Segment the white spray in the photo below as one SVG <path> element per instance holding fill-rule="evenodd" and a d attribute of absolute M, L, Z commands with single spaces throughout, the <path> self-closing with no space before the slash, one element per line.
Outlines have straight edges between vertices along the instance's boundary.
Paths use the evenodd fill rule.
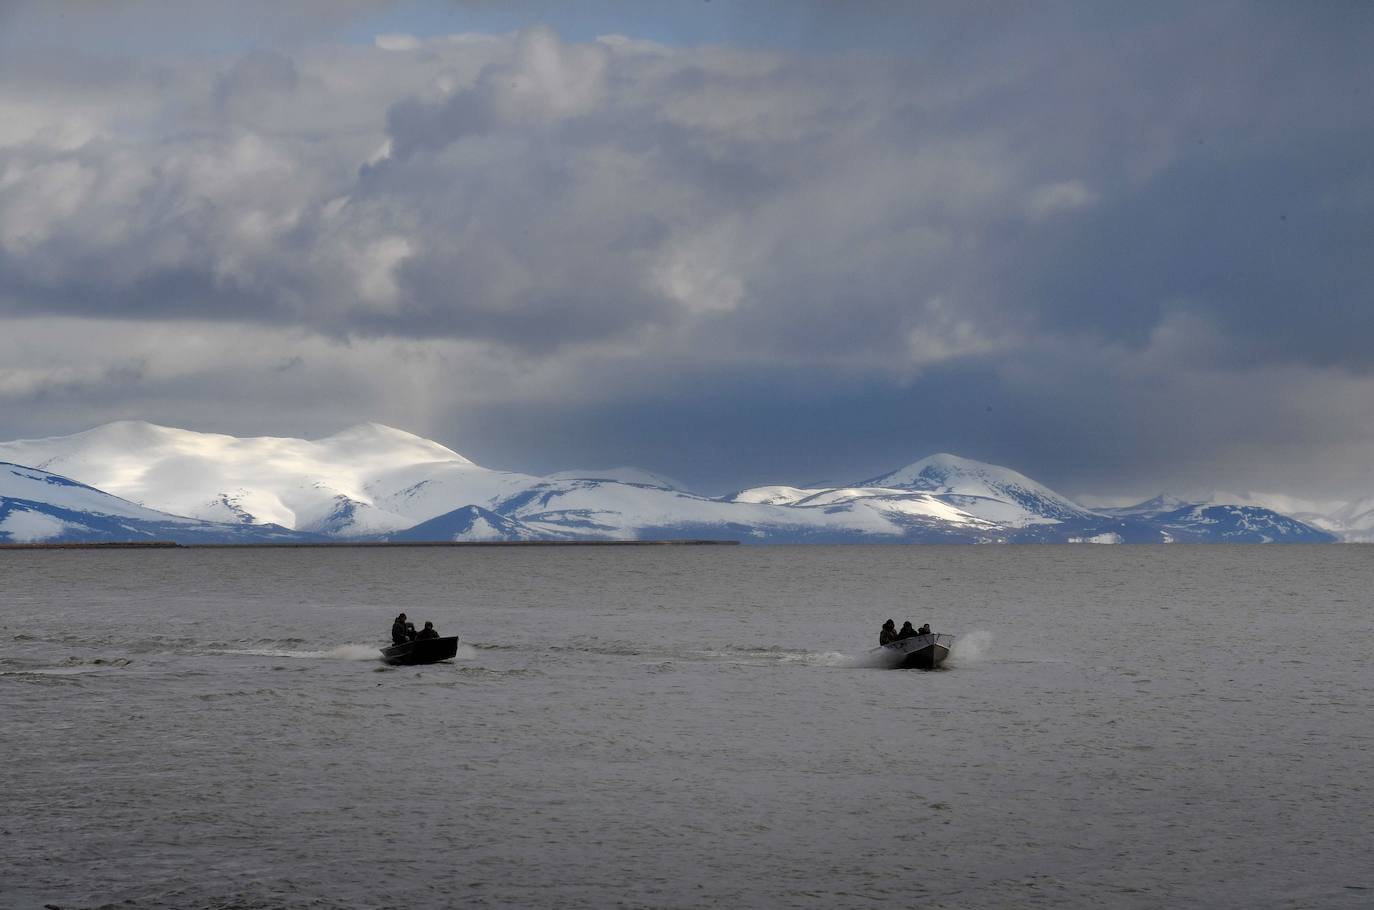
<path fill-rule="evenodd" d="M 949 657 L 951 664 L 961 666 L 969 666 L 980 662 L 985 659 L 991 649 L 993 636 L 990 631 L 978 630 L 957 635 L 952 644 Z"/>

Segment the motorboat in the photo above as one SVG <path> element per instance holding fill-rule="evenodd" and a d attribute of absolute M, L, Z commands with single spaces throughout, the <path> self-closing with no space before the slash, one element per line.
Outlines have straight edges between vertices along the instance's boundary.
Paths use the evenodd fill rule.
<path fill-rule="evenodd" d="M 937 633 L 927 633 L 894 641 L 874 649 L 870 652 L 881 666 L 889 668 L 932 670 L 939 667 L 948 655 L 953 641 L 953 635 Z"/>
<path fill-rule="evenodd" d="M 385 663 L 393 665 L 416 665 L 433 663 L 455 657 L 459 640 L 457 636 L 423 639 L 414 639 L 381 649 L 382 659 Z"/>

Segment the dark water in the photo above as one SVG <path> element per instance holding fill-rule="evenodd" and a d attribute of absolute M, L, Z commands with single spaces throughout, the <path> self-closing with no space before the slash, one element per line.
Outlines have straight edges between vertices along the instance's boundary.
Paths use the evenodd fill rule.
<path fill-rule="evenodd" d="M 1374 547 L 1230 547 L 948 547 L 0 552 L 0 906 L 183 908 L 698 907 L 1374 907 L 1370 852 Z M 862 656 L 888 616 L 959 635 L 951 669 L 930 673 L 868 670 Z M 452 664 L 390 670 L 372 659 L 398 609 L 466 642 Z"/>

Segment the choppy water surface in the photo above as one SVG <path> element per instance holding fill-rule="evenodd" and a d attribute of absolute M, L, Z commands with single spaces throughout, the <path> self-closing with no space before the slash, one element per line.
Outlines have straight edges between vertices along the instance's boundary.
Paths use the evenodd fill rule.
<path fill-rule="evenodd" d="M 184 908 L 695 907 L 1370 907 L 1374 902 L 1369 846 L 1374 678 L 1370 663 L 1374 547 L 915 547 L 84 551 L 0 552 L 0 906 Z M 929 673 L 867 669 L 862 657 L 888 616 L 959 635 L 950 669 Z M 400 609 L 464 640 L 456 662 L 423 668 L 383 668 L 373 657 Z"/>

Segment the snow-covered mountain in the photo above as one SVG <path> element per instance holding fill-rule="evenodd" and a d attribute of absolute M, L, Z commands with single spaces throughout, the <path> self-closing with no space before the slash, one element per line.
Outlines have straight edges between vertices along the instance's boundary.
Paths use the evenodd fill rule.
<path fill-rule="evenodd" d="M 1212 504 L 1231 504 L 1264 508 L 1284 514 L 1305 524 L 1333 534 L 1346 542 L 1374 542 L 1374 497 L 1359 499 L 1314 501 L 1276 493 L 1251 493 L 1240 495 L 1219 492 L 1213 494 L 1207 501 Z"/>
<path fill-rule="evenodd" d="M 998 526 L 927 494 L 904 490 L 819 490 L 805 501 L 778 505 L 698 496 L 659 476 L 627 467 L 604 471 L 569 471 L 543 477 L 487 469 L 436 443 L 380 424 L 365 424 L 321 440 L 235 437 L 182 430 L 134 421 L 122 421 L 70 436 L 0 443 L 0 456 L 65 474 L 148 507 L 204 520 L 247 524 L 274 522 L 295 530 L 338 538 L 369 538 L 431 534 L 447 539 L 488 539 L 500 529 L 515 539 L 606 539 L 728 537 L 756 541 L 905 539 L 915 531 L 944 540 L 990 539 Z"/>
<path fill-rule="evenodd" d="M 485 468 L 435 442 L 379 424 L 364 424 L 323 439 L 243 438 L 181 430 L 135 421 L 122 421 L 70 436 L 0 443 L 0 458 L 63 474 L 149 510 L 247 530 L 275 523 L 280 531 L 338 539 L 445 540 L 525 540 L 733 538 L 751 542 L 1144 542 L 1207 540 L 1302 540 L 1328 537 L 1269 510 L 1219 512 L 1159 501 L 1124 510 L 1090 510 L 1011 469 L 940 453 L 859 484 L 821 488 L 763 486 L 716 498 L 696 495 L 665 478 L 633 468 L 561 472 L 543 477 Z"/>
<path fill-rule="evenodd" d="M 120 421 L 73 435 L 0 444 L 0 458 L 61 474 L 153 509 L 208 521 L 248 524 L 275 523 L 295 530 L 337 537 L 366 537 L 405 529 L 460 505 L 481 502 L 501 492 L 522 488 L 535 479 L 483 469 L 435 442 L 379 424 L 363 424 L 321 440 L 266 437 L 243 438 L 169 428 L 140 421 Z"/>
<path fill-rule="evenodd" d="M 951 504 L 992 521 L 1012 527 L 1078 520 L 1090 517 L 1092 513 L 1050 489 L 1013 470 L 944 453 L 940 453 L 865 482 L 864 486 L 926 491 Z"/>
<path fill-rule="evenodd" d="M 979 534 L 995 533 L 996 526 L 927 495 L 891 490 L 824 490 L 788 503 L 757 502 L 745 497 L 709 498 L 682 491 L 640 485 L 587 481 L 539 483 L 528 490 L 493 503 L 492 510 L 515 517 L 528 526 L 569 537 L 654 538 L 730 537 L 757 542 L 854 542 L 877 539 L 900 540 L 922 532 L 948 540 L 979 539 Z"/>
<path fill-rule="evenodd" d="M 143 507 L 64 477 L 32 468 L 0 462 L 0 543 L 49 543 L 106 541 L 171 541 L 181 543 L 236 543 L 301 541 L 316 539 L 273 525 L 236 526 L 212 523 L 172 515 Z"/>
<path fill-rule="evenodd" d="M 1259 506 L 1220 501 L 1189 502 L 1174 496 L 1162 494 L 1147 501 L 1130 507 L 1102 510 L 1111 514 L 1145 520 L 1159 527 L 1171 542 L 1328 542 L 1337 539 L 1337 535 L 1276 511 Z"/>

